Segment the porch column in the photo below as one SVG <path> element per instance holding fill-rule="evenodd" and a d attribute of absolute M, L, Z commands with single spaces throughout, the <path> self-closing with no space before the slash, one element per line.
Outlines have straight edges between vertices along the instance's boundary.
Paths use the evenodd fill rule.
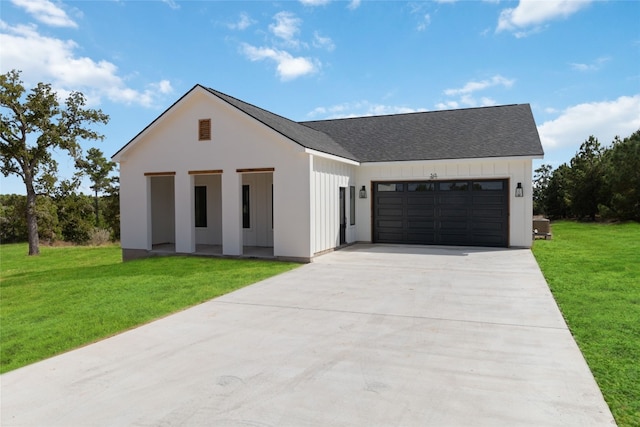
<path fill-rule="evenodd" d="M 194 180 L 193 176 L 186 173 L 178 173 L 175 177 L 175 219 L 176 253 L 191 253 L 195 252 L 194 204 Z"/>
<path fill-rule="evenodd" d="M 241 184 L 242 174 L 233 171 L 229 171 L 222 174 L 222 235 L 222 250 L 224 255 L 242 255 L 243 251 L 243 244 L 241 222 Z"/>

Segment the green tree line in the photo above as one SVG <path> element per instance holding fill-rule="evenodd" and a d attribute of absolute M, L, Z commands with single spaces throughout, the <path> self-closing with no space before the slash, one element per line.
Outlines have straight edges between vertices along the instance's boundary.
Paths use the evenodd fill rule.
<path fill-rule="evenodd" d="M 65 181 L 52 195 L 40 195 L 36 200 L 36 214 L 39 237 L 41 241 L 49 244 L 62 241 L 80 244 L 100 244 L 110 240 L 114 241 L 120 239 L 119 210 L 119 199 L 118 188 L 114 185 L 104 190 L 104 194 L 98 196 L 81 194 L 74 190 L 72 185 Z M 9 195 L 0 195 L 0 242 L 7 243 L 24 242 L 28 241 L 27 210 L 27 195 Z"/>
<path fill-rule="evenodd" d="M 567 218 L 593 221 L 597 219 L 612 220 L 627 220 L 640 221 L 640 129 L 622 140 L 617 136 L 609 147 L 603 147 L 594 136 L 590 136 L 580 147 L 578 151 L 568 164 L 563 164 L 554 170 L 551 166 L 546 164 L 535 170 L 533 184 L 534 214 L 541 214 L 553 219 Z"/>

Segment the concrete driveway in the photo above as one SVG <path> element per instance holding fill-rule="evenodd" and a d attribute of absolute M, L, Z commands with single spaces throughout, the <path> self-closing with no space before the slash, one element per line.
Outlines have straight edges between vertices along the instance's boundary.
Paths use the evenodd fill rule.
<path fill-rule="evenodd" d="M 357 245 L 317 258 L 316 262 L 117 336 L 1 376 L 1 426 L 477 426 L 607 426 L 616 424 L 554 301 L 530 251 L 471 248 L 416 247 L 387 245 Z"/>

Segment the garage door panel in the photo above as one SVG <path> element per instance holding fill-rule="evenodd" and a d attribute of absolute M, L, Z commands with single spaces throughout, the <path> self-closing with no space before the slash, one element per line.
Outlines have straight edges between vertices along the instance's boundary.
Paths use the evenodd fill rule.
<path fill-rule="evenodd" d="M 433 208 L 426 209 L 408 208 L 407 211 L 407 217 L 412 218 L 412 217 L 427 218 L 432 218 L 436 215 Z"/>
<path fill-rule="evenodd" d="M 395 228 L 402 229 L 403 227 L 403 221 L 401 220 L 380 220 L 378 221 L 377 222 L 377 226 L 381 228 Z"/>
<path fill-rule="evenodd" d="M 445 221 L 441 221 L 438 229 L 440 230 L 441 234 L 450 231 L 466 230 L 469 228 L 467 221 L 456 221 L 449 220 Z"/>
<path fill-rule="evenodd" d="M 502 230 L 503 228 L 503 223 L 499 222 L 495 222 L 483 221 L 484 222 L 480 222 L 474 223 L 472 229 L 475 231 L 481 231 L 483 230 L 493 232 L 498 232 Z"/>
<path fill-rule="evenodd" d="M 411 231 L 412 230 L 435 230 L 435 226 L 434 221 L 433 221 L 408 220 L 410 221 L 407 221 L 407 229 Z"/>
<path fill-rule="evenodd" d="M 472 236 L 473 245 L 492 246 L 503 246 L 502 238 L 498 235 L 494 234 L 475 234 L 475 232 Z"/>
<path fill-rule="evenodd" d="M 435 244 L 435 237 L 433 233 L 421 233 L 409 233 L 407 236 L 406 243 L 417 244 L 424 244 L 426 245 L 431 244 Z"/>
<path fill-rule="evenodd" d="M 407 200 L 407 205 L 411 206 L 412 205 L 420 205 L 435 206 L 436 201 L 433 195 L 423 196 L 419 193 L 414 194 L 410 194 Z"/>
<path fill-rule="evenodd" d="M 437 198 L 437 203 L 440 205 L 467 205 L 469 196 L 465 193 L 455 192 L 457 193 L 453 193 L 444 195 L 439 195 Z"/>
<path fill-rule="evenodd" d="M 400 206 L 400 208 L 379 208 L 377 211 L 377 216 L 380 217 L 395 217 L 393 218 L 401 217 L 403 214 L 403 210 Z"/>
<path fill-rule="evenodd" d="M 378 183 L 374 186 L 374 242 L 397 243 L 490 246 L 508 246 L 508 180 L 459 180 L 454 181 L 429 182 L 409 181 Z"/>
<path fill-rule="evenodd" d="M 504 218 L 505 214 L 504 210 L 498 207 L 485 207 L 483 208 L 473 208 L 471 212 L 472 217 L 477 218 Z"/>
<path fill-rule="evenodd" d="M 387 196 L 379 197 L 378 201 L 378 205 L 384 205 L 382 206 L 391 205 L 397 205 L 402 206 L 403 204 L 403 198 L 395 195 L 392 197 Z"/>
<path fill-rule="evenodd" d="M 443 207 L 439 209 L 440 217 L 443 218 L 449 217 L 458 218 L 465 218 L 465 220 L 468 216 L 468 212 L 467 209 L 459 209 L 445 208 Z"/>
<path fill-rule="evenodd" d="M 474 205 L 477 204 L 490 205 L 488 204 L 499 205 L 505 205 L 505 197 L 498 195 L 483 193 L 473 193 L 472 198 L 472 202 Z"/>

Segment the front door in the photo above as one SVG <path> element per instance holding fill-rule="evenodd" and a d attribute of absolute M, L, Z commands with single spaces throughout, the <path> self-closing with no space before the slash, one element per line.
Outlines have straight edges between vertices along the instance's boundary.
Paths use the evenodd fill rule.
<path fill-rule="evenodd" d="M 339 187 L 339 200 L 340 198 L 339 204 L 340 226 L 340 242 L 339 240 L 340 245 L 346 244 L 346 220 L 347 222 L 346 215 L 346 187 Z"/>

